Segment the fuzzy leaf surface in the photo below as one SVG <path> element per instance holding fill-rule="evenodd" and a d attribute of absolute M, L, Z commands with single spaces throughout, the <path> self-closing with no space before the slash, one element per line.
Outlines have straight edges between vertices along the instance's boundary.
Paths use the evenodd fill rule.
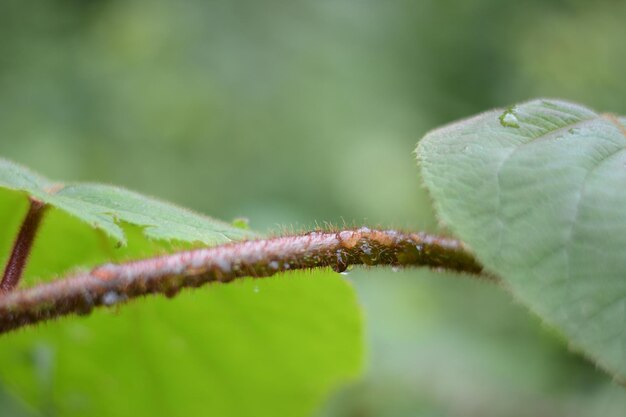
<path fill-rule="evenodd" d="M 626 247 L 626 131 L 624 118 L 598 113 L 583 106 L 561 101 L 544 99 L 531 101 L 505 109 L 496 109 L 430 132 L 422 139 L 417 148 L 418 162 L 440 218 L 454 233 L 470 246 L 486 267 L 504 279 L 516 297 L 547 322 L 558 329 L 576 347 L 614 375 L 626 377 Z"/>

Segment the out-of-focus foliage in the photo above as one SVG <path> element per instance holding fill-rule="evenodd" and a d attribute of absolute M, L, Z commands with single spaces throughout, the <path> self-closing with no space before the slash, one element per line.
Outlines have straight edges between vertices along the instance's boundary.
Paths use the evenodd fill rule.
<path fill-rule="evenodd" d="M 99 309 L 85 319 L 65 318 L 60 322 L 5 335 L 0 346 L 0 378 L 11 395 L 8 399 L 26 404 L 41 416 L 93 417 L 143 416 L 183 417 L 210 414 L 231 417 L 260 415 L 288 417 L 307 414 L 339 384 L 355 378 L 361 368 L 361 330 L 357 304 L 351 286 L 338 278 L 334 272 L 317 271 L 313 273 L 299 272 L 261 280 L 246 280 L 229 285 L 215 285 L 202 290 L 186 291 L 174 298 L 152 297 L 134 301 L 114 312 Z M 0 397 L 0 415 L 7 416 L 14 405 Z"/>
<path fill-rule="evenodd" d="M 203 414 L 202 409 L 223 417 L 250 415 L 294 416 L 307 414 L 339 384 L 355 378 L 362 368 L 361 316 L 352 286 L 333 272 L 317 271 L 310 273 L 300 271 L 258 281 L 250 279 L 227 285 L 214 284 L 202 290 L 184 291 L 174 300 L 149 297 L 119 308 L 115 317 L 101 309 L 85 318 L 65 317 L 58 323 L 47 323 L 0 336 L 0 381 L 9 395 L 0 396 L 0 415 L 12 416 L 20 402 L 38 415 L 118 417 L 139 415 L 183 417 Z M 32 285 L 35 280 L 52 279 L 69 271 L 104 262 L 119 261 L 154 255 L 195 245 L 225 243 L 243 238 L 249 232 L 116 187 L 91 184 L 70 184 L 53 194 L 47 193 L 52 182 L 4 159 L 0 163 L 0 251 L 8 253 L 30 195 L 50 205 L 34 246 L 22 285 Z"/>
<path fill-rule="evenodd" d="M 585 103 L 599 110 L 626 114 L 623 41 L 626 4 L 619 0 L 535 0 L 505 3 L 500 0 L 399 1 L 350 0 L 272 1 L 136 1 L 6 0 L 0 7 L 0 153 L 57 178 L 115 183 L 226 219 L 242 215 L 250 218 L 253 230 L 293 224 L 296 229 L 324 221 L 373 224 L 433 230 L 436 224 L 425 192 L 420 187 L 412 151 L 417 140 L 428 130 L 455 119 L 537 96 L 554 96 Z M 356 270 L 349 276 L 359 291 L 369 329 L 369 373 L 365 380 L 335 397 L 322 412 L 334 416 L 622 416 L 626 403 L 624 391 L 580 358 L 567 352 L 567 346 L 511 302 L 511 296 L 488 286 L 416 271 L 398 273 Z"/>

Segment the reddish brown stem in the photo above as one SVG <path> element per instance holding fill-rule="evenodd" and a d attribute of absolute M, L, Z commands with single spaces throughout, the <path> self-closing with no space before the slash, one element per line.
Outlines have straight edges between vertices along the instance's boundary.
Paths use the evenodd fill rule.
<path fill-rule="evenodd" d="M 88 272 L 0 296 L 0 332 L 5 332 L 24 326 L 71 314 L 87 314 L 96 306 L 108 306 L 147 294 L 158 293 L 172 296 L 185 287 L 197 287 L 209 282 L 228 282 L 241 277 L 267 277 L 282 271 L 323 267 L 330 267 L 340 272 L 353 265 L 426 266 L 482 276 L 482 267 L 459 241 L 425 234 L 405 233 L 389 230 L 373 230 L 362 228 L 357 230 L 345 230 L 337 232 L 313 232 L 308 234 L 234 243 L 212 248 L 180 252 L 165 256 L 120 264 L 109 264 L 98 267 Z"/>
<path fill-rule="evenodd" d="M 17 237 L 14 243 L 12 251 L 5 268 L 2 280 L 0 283 L 0 294 L 10 292 L 18 285 L 27 261 L 46 207 L 44 203 L 35 199 L 31 199 L 29 209 L 21 226 Z"/>

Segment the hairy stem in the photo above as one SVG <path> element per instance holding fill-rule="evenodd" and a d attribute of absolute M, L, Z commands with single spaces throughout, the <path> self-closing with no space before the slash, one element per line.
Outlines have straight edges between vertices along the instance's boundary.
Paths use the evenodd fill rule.
<path fill-rule="evenodd" d="M 14 243 L 11 254 L 5 267 L 2 280 L 0 283 L 0 294 L 9 292 L 17 286 L 21 277 L 35 239 L 36 234 L 44 214 L 46 206 L 43 202 L 35 199 L 31 199 L 29 209 L 21 226 L 17 237 Z"/>
<path fill-rule="evenodd" d="M 184 287 L 197 287 L 209 282 L 228 282 L 241 277 L 267 277 L 282 271 L 323 267 L 331 267 L 340 273 L 352 265 L 425 266 L 477 275 L 481 275 L 482 267 L 459 241 L 420 233 L 405 233 L 389 230 L 362 229 L 334 232 L 313 232 L 303 235 L 289 236 L 227 244 L 218 247 L 180 252 L 165 256 L 119 264 L 107 264 L 84 273 L 6 294 L 0 296 L 0 332 L 5 332 L 24 326 L 71 314 L 88 314 L 94 307 L 111 305 L 148 294 L 159 293 L 172 296 Z"/>

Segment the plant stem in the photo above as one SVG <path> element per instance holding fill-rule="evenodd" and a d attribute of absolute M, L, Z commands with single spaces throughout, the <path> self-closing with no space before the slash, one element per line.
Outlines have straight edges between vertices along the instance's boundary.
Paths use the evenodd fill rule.
<path fill-rule="evenodd" d="M 0 283 L 0 294 L 12 291 L 18 284 L 31 251 L 37 232 L 45 211 L 46 206 L 43 202 L 31 198 L 28 212 L 21 226 L 10 256 L 5 267 L 2 280 Z"/>
<path fill-rule="evenodd" d="M 24 326 L 71 314 L 88 314 L 95 306 L 108 306 L 147 294 L 158 293 L 173 296 L 184 287 L 197 287 L 209 282 L 227 282 L 244 277 L 267 277 L 282 271 L 328 267 L 340 272 L 352 265 L 425 266 L 482 276 L 482 267 L 459 241 L 420 233 L 406 233 L 390 230 L 361 229 L 335 232 L 312 232 L 307 234 L 233 243 L 211 248 L 180 252 L 164 256 L 119 264 L 106 264 L 84 273 L 6 294 L 0 297 L 0 332 L 5 332 Z"/>

